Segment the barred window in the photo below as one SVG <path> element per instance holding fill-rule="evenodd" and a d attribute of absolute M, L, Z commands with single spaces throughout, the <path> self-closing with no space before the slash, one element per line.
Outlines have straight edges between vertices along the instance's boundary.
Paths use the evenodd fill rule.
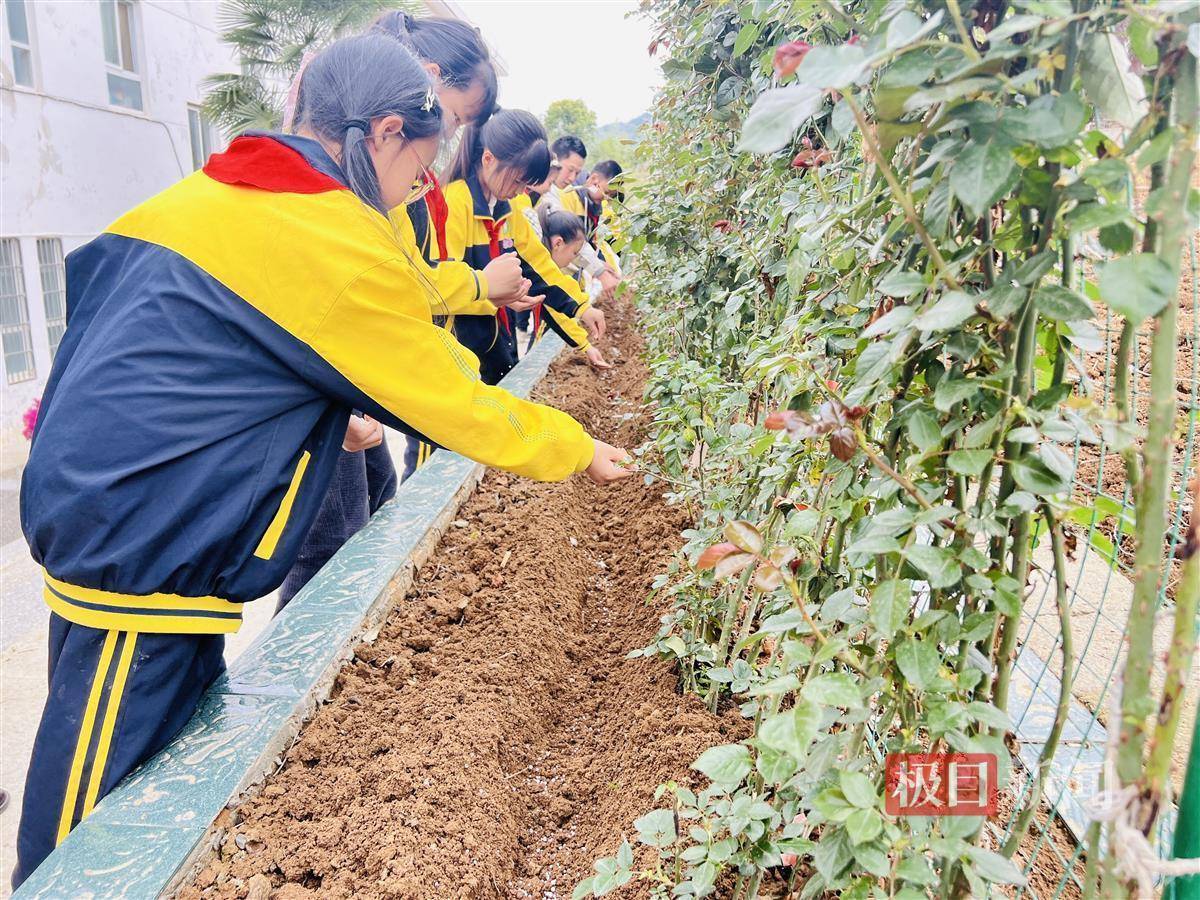
<path fill-rule="evenodd" d="M 2 351 L 7 382 L 13 384 L 33 379 L 36 375 L 20 245 L 16 238 L 0 239 L 0 347 Z"/>
<path fill-rule="evenodd" d="M 39 238 L 37 242 L 37 251 L 48 339 L 51 359 L 54 358 L 66 327 L 66 302 L 65 273 L 61 238 Z"/>

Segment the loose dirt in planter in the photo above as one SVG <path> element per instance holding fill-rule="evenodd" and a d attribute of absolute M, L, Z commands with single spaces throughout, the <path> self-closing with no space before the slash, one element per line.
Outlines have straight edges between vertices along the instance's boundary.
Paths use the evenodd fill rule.
<path fill-rule="evenodd" d="M 603 490 L 579 476 L 562 485 L 541 485 L 492 471 L 463 509 L 407 598 L 401 599 L 374 643 L 361 646 L 337 680 L 331 701 L 320 709 L 259 795 L 223 815 L 221 846 L 180 897 L 337 898 L 566 898 L 597 857 L 614 852 L 635 818 L 653 807 L 653 788 L 669 778 L 697 785 L 687 767 L 706 747 L 745 737 L 748 725 L 735 714 L 714 718 L 696 698 L 679 696 L 670 664 L 625 656 L 651 639 L 661 611 L 645 604 L 650 581 L 677 549 L 684 518 L 637 478 Z M 597 435 L 634 446 L 643 432 L 641 347 L 629 310 L 623 305 L 610 314 L 610 343 L 620 349 L 613 371 L 599 378 L 575 357 L 557 361 L 539 395 L 576 415 Z"/>

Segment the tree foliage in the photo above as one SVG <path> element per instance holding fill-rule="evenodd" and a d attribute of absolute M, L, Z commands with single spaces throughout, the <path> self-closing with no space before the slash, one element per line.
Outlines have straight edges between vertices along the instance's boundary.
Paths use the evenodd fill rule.
<path fill-rule="evenodd" d="M 802 897 L 976 897 L 1027 878 L 1013 857 L 1034 817 L 1068 712 L 1073 665 L 1065 552 L 1072 522 L 1092 523 L 1107 514 L 1071 495 L 1074 447 L 1124 453 L 1137 498 L 1137 560 L 1121 721 L 1109 724 L 1119 745 L 1122 828 L 1088 847 L 1088 870 L 1059 873 L 1110 898 L 1136 889 L 1121 858 L 1164 810 L 1163 769 L 1178 726 L 1179 696 L 1193 650 L 1197 575 L 1176 598 L 1176 639 L 1163 693 L 1149 691 L 1150 636 L 1164 563 L 1164 534 L 1177 402 L 1174 378 L 1180 246 L 1198 205 L 1188 186 L 1195 160 L 1197 6 L 1078 0 L 843 0 L 839 2 L 648 0 L 668 80 L 637 156 L 642 172 L 620 222 L 627 251 L 636 254 L 656 425 L 639 458 L 696 516 L 683 553 L 655 585 L 672 606 L 654 643 L 641 652 L 677 661 L 684 686 L 717 705 L 733 701 L 756 728 L 750 740 L 708 749 L 693 766 L 712 783 L 700 791 L 664 784 L 659 808 L 633 823 L 654 864 L 636 869 L 628 843 L 576 889 L 577 898 L 645 878 L 655 896 L 754 898 L 765 873 L 779 866 Z M 1036 543 L 1049 545 L 1062 685 L 1041 760 L 1009 820 L 890 817 L 884 808 L 886 754 L 938 750 L 995 754 L 1005 789 L 1013 782 L 1008 689 Z M 1153 316 L 1153 403 L 1143 424 L 1131 419 L 1128 385 L 1118 382 L 1111 405 L 1097 399 L 1087 358 L 1107 347 L 1097 325 L 1101 303 L 1122 314 L 1126 334 Z M 1083 240 L 1111 259 L 1097 276 L 1077 262 Z M 1122 340 L 1113 369 L 1128 373 L 1132 340 Z M 1150 182 L 1144 209 L 1130 203 L 1136 179 Z"/>
<path fill-rule="evenodd" d="M 234 48 L 240 72 L 215 74 L 205 80 L 204 114 L 229 136 L 251 129 L 275 130 L 279 127 L 288 89 L 306 53 L 318 49 L 336 38 L 361 30 L 385 8 L 416 8 L 415 0 L 224 0 L 219 16 L 222 41 Z"/>
<path fill-rule="evenodd" d="M 581 99 L 560 99 L 550 103 L 543 118 L 544 125 L 551 141 L 566 135 L 575 135 L 588 144 L 595 135 L 597 122 L 595 113 Z"/>

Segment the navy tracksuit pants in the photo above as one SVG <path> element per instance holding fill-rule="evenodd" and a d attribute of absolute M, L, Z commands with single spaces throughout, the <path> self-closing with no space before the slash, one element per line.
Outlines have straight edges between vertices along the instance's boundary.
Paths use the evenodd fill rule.
<path fill-rule="evenodd" d="M 163 748 L 191 717 L 204 691 L 223 670 L 224 636 L 145 633 L 96 629 L 74 624 L 52 613 L 49 626 L 49 691 L 36 736 L 28 772 L 17 839 L 17 864 L 11 879 L 14 890 L 125 775 Z"/>
<path fill-rule="evenodd" d="M 276 612 L 282 610 L 291 600 L 352 536 L 362 528 L 382 504 L 394 497 L 397 485 L 396 472 L 385 440 L 377 447 L 355 452 L 341 451 L 332 481 L 317 515 L 302 545 L 299 556 L 281 586 Z"/>

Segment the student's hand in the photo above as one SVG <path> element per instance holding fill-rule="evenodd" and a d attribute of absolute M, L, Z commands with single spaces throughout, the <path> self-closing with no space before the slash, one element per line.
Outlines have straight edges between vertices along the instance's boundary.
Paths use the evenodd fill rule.
<path fill-rule="evenodd" d="M 522 277 L 520 260 L 514 253 L 505 253 L 495 259 L 491 260 L 483 270 L 487 283 L 489 300 L 508 298 L 518 295 L 521 291 L 521 283 L 525 282 L 524 292 L 528 291 L 529 282 Z"/>
<path fill-rule="evenodd" d="M 615 273 L 606 268 L 600 275 L 598 280 L 601 286 L 600 298 L 606 302 L 611 302 L 615 295 L 615 291 L 620 282 L 620 278 Z"/>
<path fill-rule="evenodd" d="M 600 350 L 594 346 L 591 346 L 584 352 L 588 362 L 595 370 L 607 370 L 612 368 L 612 365 L 605 360 Z"/>
<path fill-rule="evenodd" d="M 381 444 L 384 437 L 384 433 L 382 424 L 368 416 L 359 417 L 351 415 L 343 443 L 343 449 L 349 452 L 355 452 L 375 447 Z"/>
<path fill-rule="evenodd" d="M 577 317 L 581 325 L 586 329 L 591 341 L 598 341 L 603 338 L 606 328 L 604 313 L 593 305 Z"/>
<path fill-rule="evenodd" d="M 612 446 L 599 440 L 594 440 L 594 453 L 592 462 L 585 471 L 589 478 L 596 484 L 605 485 L 633 475 L 632 460 L 625 449 Z"/>
<path fill-rule="evenodd" d="M 532 309 L 544 300 L 544 295 L 536 295 L 532 296 L 524 295 L 521 298 L 501 303 L 493 302 L 497 306 L 503 305 L 507 309 L 511 310 L 515 312 L 520 312 Z"/>

